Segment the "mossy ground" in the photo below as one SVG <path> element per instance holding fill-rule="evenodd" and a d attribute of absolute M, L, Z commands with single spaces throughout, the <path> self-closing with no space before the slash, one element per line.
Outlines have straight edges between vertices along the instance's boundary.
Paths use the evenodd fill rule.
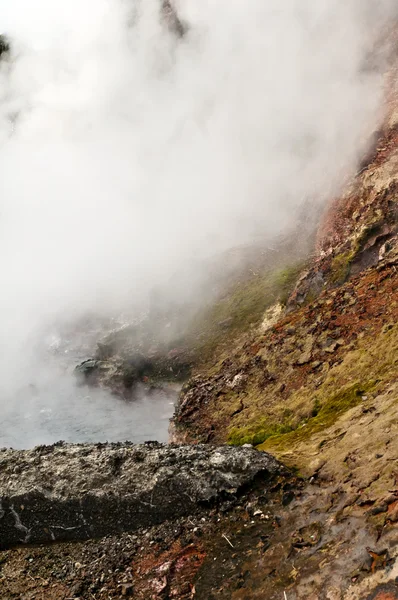
<path fill-rule="evenodd" d="M 349 276 L 351 264 L 355 255 L 356 254 L 352 251 L 337 255 L 333 260 L 331 264 L 329 278 L 330 282 L 336 285 L 340 285 L 346 281 Z"/>
<path fill-rule="evenodd" d="M 188 329 L 188 344 L 194 347 L 196 361 L 201 366 L 205 363 L 213 361 L 215 354 L 219 360 L 223 358 L 223 349 L 229 350 L 232 342 L 236 345 L 240 335 L 247 335 L 247 332 L 259 325 L 266 310 L 275 302 L 279 302 L 284 305 L 293 289 L 299 275 L 303 267 L 303 263 L 302 262 L 272 270 L 267 269 L 251 274 L 246 278 L 234 283 L 220 298 L 198 313 L 192 321 Z"/>
<path fill-rule="evenodd" d="M 268 447 L 280 448 L 290 447 L 309 438 L 314 434 L 327 428 L 334 424 L 340 416 L 350 409 L 362 402 L 367 393 L 371 391 L 374 386 L 374 382 L 370 381 L 363 385 L 358 383 L 343 389 L 328 400 L 321 407 L 315 416 L 301 422 L 297 428 L 284 436 L 284 432 L 280 432 L 279 435 L 273 436 L 269 441 Z M 313 405 L 316 405 L 317 400 L 316 398 Z"/>
<path fill-rule="evenodd" d="M 294 449 L 298 445 L 307 440 L 313 435 L 331 426 L 347 411 L 359 404 L 370 395 L 375 395 L 382 391 L 387 383 L 393 381 L 396 376 L 398 367 L 398 325 L 388 324 L 376 336 L 372 335 L 362 337 L 356 349 L 346 353 L 342 360 L 328 371 L 327 375 L 321 385 L 314 385 L 313 381 L 309 378 L 306 384 L 287 398 L 264 404 L 251 405 L 246 414 L 239 415 L 241 426 L 232 425 L 229 430 L 228 442 L 232 444 L 251 443 L 271 452 Z"/>

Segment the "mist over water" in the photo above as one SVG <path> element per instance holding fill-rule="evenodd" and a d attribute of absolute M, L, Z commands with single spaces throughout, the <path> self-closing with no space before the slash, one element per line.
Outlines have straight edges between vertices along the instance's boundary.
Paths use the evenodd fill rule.
<path fill-rule="evenodd" d="M 81 329 L 74 332 L 58 331 L 43 332 L 41 343 L 36 347 L 35 358 L 31 363 L 31 374 L 22 373 L 19 387 L 12 390 L 12 402 L 2 402 L 0 429 L 0 447 L 29 448 L 42 444 L 50 444 L 60 440 L 68 442 L 112 442 L 128 440 L 138 443 L 151 440 L 167 443 L 169 420 L 172 415 L 177 395 L 177 389 L 153 390 L 149 392 L 139 388 L 135 391 L 134 400 L 123 399 L 103 389 L 80 384 L 73 374 L 74 366 L 93 352 L 95 342 L 100 334 L 98 328 L 83 327 L 80 323 Z"/>
<path fill-rule="evenodd" d="M 177 0 L 173 5 L 186 31 L 182 37 L 168 25 L 159 0 L 1 0 L 0 29 L 10 37 L 11 55 L 0 63 L 0 418 L 4 421 L 0 444 L 28 445 L 58 438 L 111 439 L 139 436 L 160 437 L 159 408 L 153 398 L 129 408 L 100 391 L 75 388 L 72 360 L 66 368 L 37 351 L 46 329 L 61 320 L 73 323 L 89 311 L 107 315 L 143 310 L 153 286 L 164 286 L 169 297 L 194 295 L 200 282 L 199 261 L 254 239 L 269 240 L 290 230 L 304 205 L 315 213 L 339 192 L 346 176 L 354 171 L 369 136 L 378 125 L 382 95 L 383 60 L 369 62 L 369 54 L 380 31 L 397 15 L 396 1 L 334 0 L 207 1 Z M 177 286 L 166 284 L 176 272 L 182 274 Z"/>
<path fill-rule="evenodd" d="M 27 390 L 25 396 L 21 395 L 18 403 L 14 402 L 8 407 L 3 407 L 1 418 L 0 437 L 0 447 L 29 448 L 43 444 L 51 444 L 60 440 L 77 443 L 86 442 L 114 442 L 127 440 L 137 443 L 152 440 L 167 442 L 169 421 L 173 413 L 174 402 L 171 395 L 159 393 L 137 399 L 132 402 L 126 402 L 108 393 L 86 387 L 78 389 L 71 384 L 71 378 L 58 377 L 52 384 L 52 389 L 46 390 L 41 389 L 38 393 Z"/>

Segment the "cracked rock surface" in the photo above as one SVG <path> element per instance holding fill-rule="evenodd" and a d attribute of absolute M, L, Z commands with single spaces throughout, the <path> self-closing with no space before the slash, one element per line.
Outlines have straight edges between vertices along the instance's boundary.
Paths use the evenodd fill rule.
<path fill-rule="evenodd" d="M 59 443 L 51 446 L 43 446 L 27 451 L 2 450 L 0 454 L 0 485 L 1 493 L 0 530 L 0 544 L 2 548 L 21 543 L 33 543 L 60 540 L 82 540 L 159 524 L 168 519 L 196 513 L 208 505 L 235 495 L 243 486 L 247 486 L 258 476 L 266 479 L 286 471 L 278 461 L 268 454 L 258 452 L 250 446 L 246 447 L 166 446 L 157 443 L 135 444 L 95 444 L 71 445 Z"/>

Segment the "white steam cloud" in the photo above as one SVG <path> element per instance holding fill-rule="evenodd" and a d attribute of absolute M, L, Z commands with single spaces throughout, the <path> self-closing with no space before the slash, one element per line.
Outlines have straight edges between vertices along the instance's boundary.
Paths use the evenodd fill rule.
<path fill-rule="evenodd" d="M 309 201 L 320 204 L 337 192 L 343 175 L 356 165 L 364 136 L 376 125 L 382 92 L 381 72 L 366 63 L 376 35 L 397 14 L 394 0 L 318 0 L 178 0 L 173 5 L 186 30 L 182 38 L 166 24 L 159 0 L 0 0 L 0 29 L 10 38 L 11 57 L 0 64 L 0 255 L 1 265 L 0 326 L 0 409 L 13 399 L 13 390 L 31 380 L 32 370 L 36 339 L 43 327 L 60 317 L 77 317 L 88 309 L 117 311 L 143 300 L 153 285 L 166 281 L 178 268 L 188 270 L 196 259 L 257 238 L 269 238 L 291 226 L 297 208 Z"/>

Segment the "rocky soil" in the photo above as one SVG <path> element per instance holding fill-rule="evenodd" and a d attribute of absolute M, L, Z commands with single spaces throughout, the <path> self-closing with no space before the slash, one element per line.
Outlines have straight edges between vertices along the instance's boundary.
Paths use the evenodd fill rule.
<path fill-rule="evenodd" d="M 300 494 L 300 483 L 291 475 L 276 476 L 269 478 L 259 477 L 249 485 L 188 516 L 171 518 L 159 525 L 139 529 L 133 532 L 84 542 L 22 546 L 0 553 L 1 567 L 0 598 L 48 599 L 87 598 L 103 599 L 128 597 L 146 600 L 151 598 L 206 599 L 214 598 L 221 593 L 227 598 L 234 588 L 245 589 L 250 579 L 250 573 L 245 563 L 252 555 L 261 558 L 271 544 L 275 533 L 280 527 L 284 506 L 294 501 L 295 494 Z"/>

